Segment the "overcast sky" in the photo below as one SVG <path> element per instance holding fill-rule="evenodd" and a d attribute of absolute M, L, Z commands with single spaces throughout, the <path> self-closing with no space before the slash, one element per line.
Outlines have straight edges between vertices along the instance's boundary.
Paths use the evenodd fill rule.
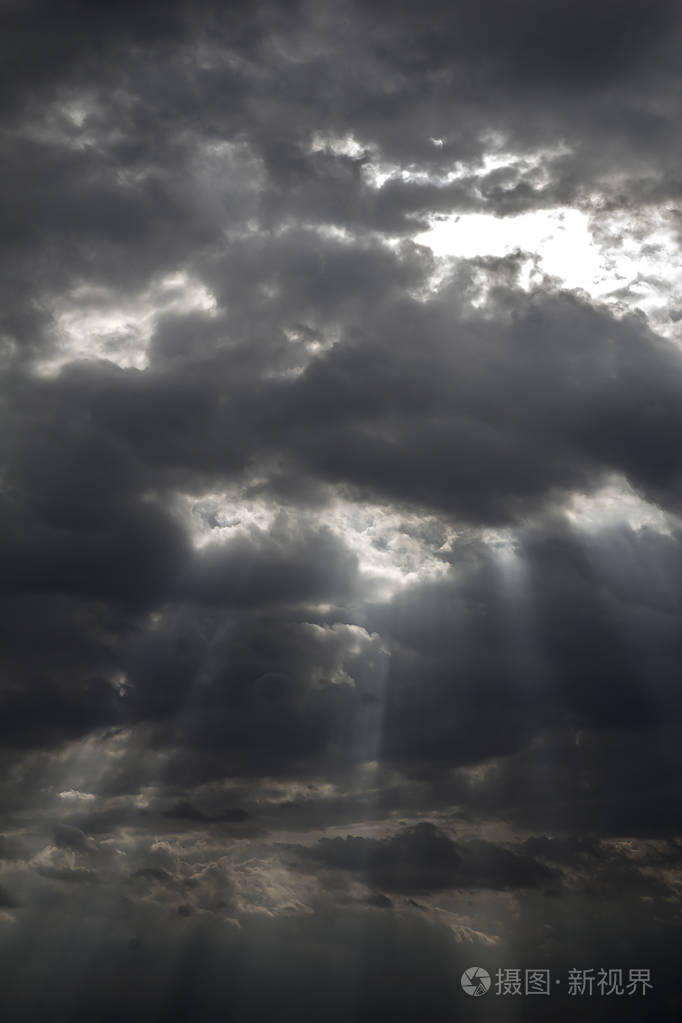
<path fill-rule="evenodd" d="M 2 0 L 0 7 L 0 460 L 0 1006 L 7 1023 L 239 1023 L 586 1019 L 678 1021 L 682 893 L 682 275 L 680 255 L 682 7 L 673 0 L 117 0 Z M 650 969 L 652 989 L 569 995 L 569 969 Z M 495 993 L 497 969 L 550 969 L 551 998 Z M 471 965 L 488 969 L 494 986 L 478 1000 L 463 991 L 459 976 Z"/>

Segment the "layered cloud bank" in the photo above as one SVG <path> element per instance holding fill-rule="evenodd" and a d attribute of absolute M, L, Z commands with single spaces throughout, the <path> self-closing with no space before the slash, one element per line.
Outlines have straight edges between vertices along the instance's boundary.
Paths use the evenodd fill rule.
<path fill-rule="evenodd" d="M 682 710 L 682 388 L 680 240 L 680 10 L 674 2 L 440 2 L 22 3 L 3 4 L 0 373 L 0 601 L 2 608 L 0 919 L 3 1012 L 9 1021 L 79 1020 L 452 1020 L 478 1009 L 494 1020 L 548 1018 L 548 999 L 494 995 L 474 1002 L 459 985 L 464 967 L 549 969 L 563 985 L 550 998 L 551 1018 L 678 1020 Z M 654 987 L 645 996 L 568 996 L 565 979 L 570 968 L 650 968 Z"/>

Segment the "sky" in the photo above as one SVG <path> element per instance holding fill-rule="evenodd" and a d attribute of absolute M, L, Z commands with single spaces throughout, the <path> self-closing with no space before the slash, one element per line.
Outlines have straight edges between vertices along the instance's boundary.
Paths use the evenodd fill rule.
<path fill-rule="evenodd" d="M 558 1020 L 679 1021 L 682 872 L 682 301 L 681 220 L 682 8 L 672 0 L 249 0 L 1 1 L 0 22 L 0 1011 L 11 1023 L 260 1023 L 265 1020 L 331 1023 Z M 550 994 L 514 993 L 513 971 L 543 970 Z M 473 966 L 490 973 L 490 990 L 473 998 L 460 979 Z"/>

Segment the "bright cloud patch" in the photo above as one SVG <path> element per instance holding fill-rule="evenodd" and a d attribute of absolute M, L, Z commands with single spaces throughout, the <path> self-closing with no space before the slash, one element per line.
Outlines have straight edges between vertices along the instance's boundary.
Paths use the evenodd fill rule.
<path fill-rule="evenodd" d="M 318 528 L 328 528 L 358 560 L 358 566 L 368 599 L 388 599 L 404 586 L 419 579 L 436 578 L 445 574 L 448 567 L 446 556 L 455 533 L 435 518 L 397 512 L 381 505 L 359 504 L 337 498 L 326 508 L 309 519 L 309 524 Z M 238 538 L 268 536 L 276 524 L 281 509 L 265 501 L 245 500 L 237 494 L 219 493 L 196 497 L 181 495 L 178 499 L 178 509 L 195 547 L 200 550 L 209 544 L 226 543 Z"/>
<path fill-rule="evenodd" d="M 148 363 L 147 348 L 160 317 L 198 311 L 211 315 L 216 311 L 216 299 L 203 284 L 183 271 L 168 275 L 138 294 L 124 299 L 104 287 L 84 285 L 55 301 L 53 307 L 55 348 L 53 354 L 36 367 L 42 375 L 52 375 L 70 361 L 104 359 L 125 368 L 145 369 Z"/>

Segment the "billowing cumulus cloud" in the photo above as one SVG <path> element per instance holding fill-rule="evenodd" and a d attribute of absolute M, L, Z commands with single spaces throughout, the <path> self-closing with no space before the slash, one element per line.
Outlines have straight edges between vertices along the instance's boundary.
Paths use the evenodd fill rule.
<path fill-rule="evenodd" d="M 0 339 L 0 955 L 6 968 L 0 999 L 7 1020 L 137 1021 L 455 1019 L 475 1007 L 459 984 L 465 967 L 550 969 L 552 1018 L 678 1020 L 681 793 L 682 399 L 680 233 L 680 11 L 673 2 L 364 2 L 44 3 L 2 4 Z M 569 969 L 650 969 L 654 987 L 645 994 L 570 995 Z M 482 1004 L 492 1020 L 547 1018 L 547 1001 L 492 990 Z"/>

